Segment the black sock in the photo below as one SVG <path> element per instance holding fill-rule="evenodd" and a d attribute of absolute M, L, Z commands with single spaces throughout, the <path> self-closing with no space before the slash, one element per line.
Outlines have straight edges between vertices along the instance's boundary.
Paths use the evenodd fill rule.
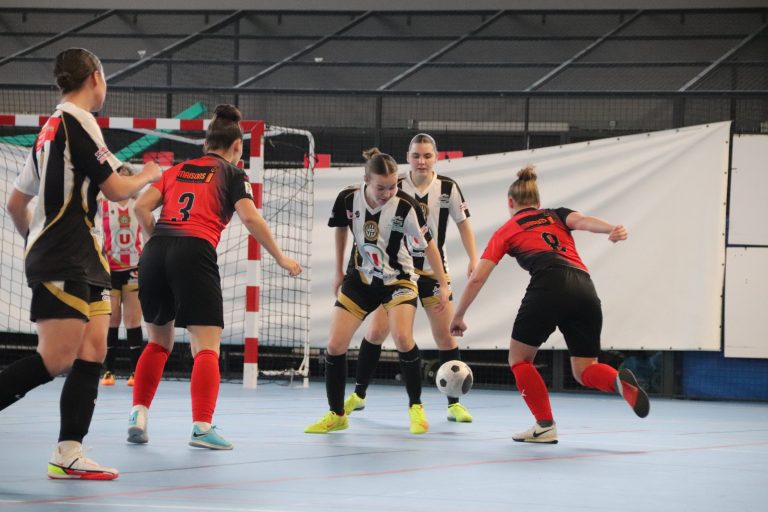
<path fill-rule="evenodd" d="M 326 390 L 328 402 L 330 410 L 341 416 L 344 415 L 344 395 L 347 373 L 347 360 L 346 353 L 339 355 L 331 355 L 326 353 L 325 357 L 326 385 Z"/>
<path fill-rule="evenodd" d="M 405 383 L 407 392 L 409 399 L 409 407 L 415 404 L 421 404 L 421 398 L 422 385 L 421 374 L 421 356 L 418 346 L 414 345 L 413 349 L 407 352 L 402 352 L 398 351 L 400 367 Z"/>
<path fill-rule="evenodd" d="M 66 379 L 61 393 L 60 404 L 61 424 L 60 428 L 59 441 L 74 441 L 81 442 L 88 432 L 96 402 L 101 368 L 101 363 L 92 362 L 76 359 Z"/>
<path fill-rule="evenodd" d="M 118 337 L 119 327 L 110 327 L 108 331 L 107 344 L 107 354 L 105 360 L 105 364 L 106 370 L 114 374 L 115 368 L 115 364 L 116 354 L 118 342 Z"/>
<path fill-rule="evenodd" d="M 365 398 L 367 389 L 377 366 L 381 352 L 381 345 L 372 344 L 363 337 L 360 347 L 357 364 L 355 393 L 361 398 Z"/>
<path fill-rule="evenodd" d="M 439 360 L 441 365 L 448 361 L 457 360 L 461 360 L 460 351 L 458 347 L 452 349 L 446 350 L 439 350 Z M 454 397 L 447 397 L 449 405 L 459 402 L 459 399 Z"/>
<path fill-rule="evenodd" d="M 141 326 L 127 329 L 127 339 L 130 352 L 130 372 L 134 373 L 143 348 L 143 336 Z"/>
<path fill-rule="evenodd" d="M 24 397 L 26 393 L 40 385 L 50 382 L 53 378 L 48 372 L 39 353 L 35 353 L 34 355 L 18 360 L 5 368 L 0 374 L 0 411 Z"/>

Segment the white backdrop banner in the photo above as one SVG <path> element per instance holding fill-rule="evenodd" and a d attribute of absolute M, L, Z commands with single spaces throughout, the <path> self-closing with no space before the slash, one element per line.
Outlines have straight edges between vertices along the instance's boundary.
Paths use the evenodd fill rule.
<path fill-rule="evenodd" d="M 577 247 L 594 280 L 604 306 L 603 349 L 719 350 L 725 254 L 725 210 L 730 122 L 714 124 L 545 148 L 438 162 L 437 171 L 457 180 L 468 202 L 480 255 L 491 235 L 509 218 L 505 195 L 518 170 L 529 162 L 536 165 L 543 207 L 565 207 L 627 226 L 630 239 L 617 245 L 609 242 L 606 236 L 575 231 Z M 333 200 L 344 186 L 362 181 L 363 167 L 317 171 L 315 186 L 315 225 L 312 249 L 313 281 L 311 345 L 325 347 L 334 299 L 332 292 L 334 231 L 326 226 Z M 507 349 L 514 319 L 530 276 L 508 257 L 502 260 L 465 317 L 469 329 L 459 341 L 462 349 Z M 455 302 L 465 287 L 467 260 L 456 227 L 449 228 L 447 248 Z M 435 348 L 425 315 L 420 309 L 416 319 L 415 339 L 421 348 Z M 564 340 L 557 331 L 543 347 L 565 348 Z M 350 346 L 358 347 L 366 326 L 361 327 Z M 393 156 L 404 161 L 406 147 L 402 154 Z M 394 348 L 389 339 L 384 348 Z"/>

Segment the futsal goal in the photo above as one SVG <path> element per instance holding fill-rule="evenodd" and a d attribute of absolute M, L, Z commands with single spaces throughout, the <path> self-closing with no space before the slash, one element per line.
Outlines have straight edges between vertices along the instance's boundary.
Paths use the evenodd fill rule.
<path fill-rule="evenodd" d="M 308 386 L 309 366 L 310 277 L 311 272 L 310 253 L 313 207 L 314 140 L 308 131 L 265 124 L 261 121 L 241 121 L 245 134 L 244 167 L 252 184 L 254 199 L 284 253 L 299 262 L 305 271 L 298 277 L 290 277 L 249 234 L 236 215 L 223 233 L 217 251 L 222 283 L 225 327 L 222 338 L 223 351 L 236 362 L 243 361 L 243 386 L 255 388 L 259 375 L 301 378 L 304 386 Z M 0 196 L 2 200 L 2 240 L 0 244 L 0 351 L 13 348 L 14 334 L 35 334 L 35 327 L 29 320 L 30 291 L 25 282 L 23 240 L 16 232 L 4 205 L 21 170 L 39 131 L 48 118 L 43 115 L 12 115 L 0 115 Z M 156 160 L 164 169 L 182 161 L 201 156 L 208 121 L 200 119 L 181 119 L 101 117 L 96 119 L 102 129 L 107 145 L 119 159 L 138 168 L 147 160 Z M 178 329 L 176 344 L 189 342 L 185 331 Z M 197 106 L 199 111 L 193 114 L 199 117 L 205 109 Z M 0 356 L 0 363 L 10 362 Z"/>

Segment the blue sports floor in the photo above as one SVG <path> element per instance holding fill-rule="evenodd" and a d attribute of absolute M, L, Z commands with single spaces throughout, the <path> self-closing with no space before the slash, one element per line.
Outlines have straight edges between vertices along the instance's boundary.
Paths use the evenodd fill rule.
<path fill-rule="evenodd" d="M 222 384 L 215 422 L 225 437 L 236 444 L 232 452 L 215 452 L 187 447 L 191 421 L 187 382 L 162 382 L 150 415 L 148 446 L 129 445 L 124 442 L 131 394 L 122 380 L 113 388 L 101 388 L 91 432 L 85 443 L 93 459 L 121 470 L 120 478 L 112 482 L 51 481 L 46 478 L 46 464 L 58 433 L 58 395 L 64 379 L 56 379 L 0 414 L 0 511 L 214 511 L 218 512 L 379 511 L 601 511 L 768 511 L 768 408 L 767 404 L 652 400 L 650 417 L 638 420 L 620 398 L 605 395 L 557 394 L 551 398 L 561 442 L 556 445 L 535 445 L 513 442 L 510 435 L 531 426 L 533 419 L 516 391 L 473 390 L 463 401 L 476 417 L 473 424 L 457 424 L 445 421 L 445 399 L 432 387 L 423 394 L 432 430 L 422 437 L 409 434 L 405 391 L 402 386 L 371 386 L 366 410 L 352 414 L 348 430 L 325 435 L 305 435 L 302 430 L 327 410 L 323 382 L 313 382 L 308 390 L 261 383 L 257 390 L 244 390 L 237 384 Z"/>

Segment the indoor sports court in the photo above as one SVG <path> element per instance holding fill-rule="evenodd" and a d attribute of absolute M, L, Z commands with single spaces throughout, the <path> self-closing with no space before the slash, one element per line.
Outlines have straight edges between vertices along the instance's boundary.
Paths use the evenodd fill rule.
<path fill-rule="evenodd" d="M 760 328 L 768 298 L 768 234 L 762 214 L 768 182 L 768 4 L 761 0 L 483 1 L 472 2 L 294 1 L 148 2 L 7 0 L 0 5 L 0 457 L 0 510 L 377 511 L 494 511 L 512 507 L 542 510 L 761 510 L 768 499 L 768 341 Z M 168 239 L 192 240 L 180 253 Z M 532 183 L 537 195 L 519 193 Z"/>

